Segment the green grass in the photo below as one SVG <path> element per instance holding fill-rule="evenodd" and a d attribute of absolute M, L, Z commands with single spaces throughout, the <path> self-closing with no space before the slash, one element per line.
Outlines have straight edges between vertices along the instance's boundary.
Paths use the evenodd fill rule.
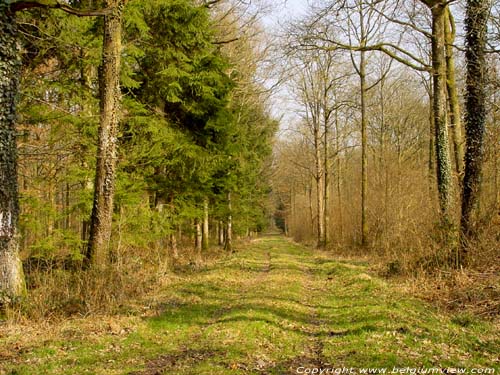
<path fill-rule="evenodd" d="M 1 374 L 294 374 L 298 367 L 420 367 L 491 367 L 499 369 L 500 337 L 494 326 L 468 315 L 447 316 L 418 300 L 405 295 L 369 273 L 367 263 L 338 261 L 331 256 L 296 245 L 280 237 L 268 237 L 261 240 L 233 255 L 199 272 L 181 275 L 162 290 L 161 295 L 156 297 L 155 315 L 135 320 L 132 331 L 118 335 L 107 332 L 86 336 L 85 339 L 56 337 L 36 343 L 16 355 L 16 364 L 4 362 Z M 8 346 L 15 342 L 15 337 L 0 338 L 0 344 Z"/>

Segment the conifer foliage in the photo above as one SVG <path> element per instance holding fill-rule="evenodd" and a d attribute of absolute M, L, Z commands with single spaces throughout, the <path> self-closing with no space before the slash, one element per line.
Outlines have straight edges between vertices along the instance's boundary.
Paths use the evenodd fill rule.
<path fill-rule="evenodd" d="M 265 170 L 277 124 L 269 115 L 265 99 L 255 95 L 256 106 L 250 106 L 234 95 L 239 84 L 234 78 L 235 64 L 215 40 L 218 31 L 209 8 L 191 0 L 114 1 L 82 1 L 61 5 L 32 2 L 25 9 L 9 7 L 9 2 L 1 1 L 0 23 L 2 51 L 0 64 L 1 106 L 0 112 L 2 187 L 1 213 L 0 288 L 5 295 L 21 296 L 24 288 L 20 257 L 39 260 L 70 259 L 72 263 L 102 268 L 112 267 L 122 249 L 170 248 L 173 254 L 195 245 L 196 223 L 203 223 L 204 247 L 221 239 L 232 239 L 232 230 L 241 235 L 264 229 L 269 215 L 266 202 L 269 191 Z M 19 171 L 19 199 L 16 176 Z"/>

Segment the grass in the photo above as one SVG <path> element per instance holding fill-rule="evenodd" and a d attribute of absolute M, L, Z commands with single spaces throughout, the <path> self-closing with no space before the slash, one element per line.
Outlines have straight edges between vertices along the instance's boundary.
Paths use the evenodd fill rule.
<path fill-rule="evenodd" d="M 43 328 L 5 326 L 0 329 L 0 374 L 126 374 L 130 375 L 175 374 L 293 374 L 298 367 L 437 367 L 487 367 L 500 369 L 500 336 L 494 324 L 481 321 L 467 315 L 446 316 L 421 301 L 404 294 L 370 273 L 366 263 L 339 261 L 329 254 L 317 252 L 292 243 L 281 237 L 266 237 L 255 242 L 233 255 L 196 272 L 174 275 L 163 289 L 142 309 L 130 315 L 69 320 Z"/>

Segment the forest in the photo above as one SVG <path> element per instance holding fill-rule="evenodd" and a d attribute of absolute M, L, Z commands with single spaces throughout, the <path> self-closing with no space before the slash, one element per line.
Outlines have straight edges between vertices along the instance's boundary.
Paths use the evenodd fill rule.
<path fill-rule="evenodd" d="M 491 375 L 500 369 L 500 90 L 500 1 L 494 0 L 253 0 L 0 0 L 0 374 L 260 374 L 332 373 L 348 365 L 355 374 L 372 367 L 379 371 L 406 367 L 479 370 Z"/>

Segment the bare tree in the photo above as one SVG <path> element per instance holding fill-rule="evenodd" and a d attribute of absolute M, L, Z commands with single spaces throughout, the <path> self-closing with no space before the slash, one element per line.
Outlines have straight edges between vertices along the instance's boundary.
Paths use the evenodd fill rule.
<path fill-rule="evenodd" d="M 299 64 L 297 78 L 298 93 L 297 98 L 303 108 L 304 125 L 309 133 L 314 157 L 314 172 L 312 173 L 315 184 L 316 202 L 316 215 L 315 219 L 317 231 L 317 245 L 321 248 L 325 247 L 330 239 L 330 226 L 328 210 L 330 198 L 330 178 L 331 162 L 330 137 L 334 122 L 334 114 L 338 105 L 335 94 L 341 78 L 345 78 L 345 74 L 338 74 L 337 55 L 333 52 L 320 53 L 298 54 Z"/>
<path fill-rule="evenodd" d="M 368 146 L 367 127 L 368 123 L 367 108 L 367 93 L 371 88 L 375 87 L 378 81 L 369 85 L 368 78 L 369 72 L 367 71 L 369 54 L 370 51 L 381 51 L 398 60 L 405 60 L 397 54 L 406 52 L 395 44 L 382 42 L 382 36 L 386 30 L 383 23 L 384 5 L 379 2 L 368 2 L 360 0 L 350 0 L 329 5 L 315 13 L 301 28 L 298 40 L 298 47 L 308 51 L 316 49 L 322 51 L 344 50 L 349 52 L 352 64 L 359 78 L 359 96 L 361 116 L 360 122 L 361 140 L 361 243 L 365 246 L 368 242 L 369 228 L 367 214 L 368 188 Z M 414 55 L 407 53 L 414 60 L 418 60 Z M 407 62 L 412 65 L 415 63 Z"/>

